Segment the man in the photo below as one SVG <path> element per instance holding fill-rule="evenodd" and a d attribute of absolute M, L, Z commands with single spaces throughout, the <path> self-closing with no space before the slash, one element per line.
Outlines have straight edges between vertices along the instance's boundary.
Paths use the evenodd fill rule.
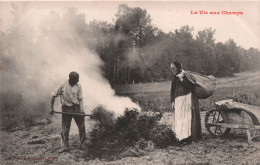
<path fill-rule="evenodd" d="M 60 96 L 60 100 L 62 105 L 62 112 L 77 113 L 85 113 L 83 107 L 82 93 L 82 89 L 80 84 L 78 84 L 79 80 L 79 74 L 76 72 L 71 72 L 69 75 L 69 80 L 62 84 L 57 88 L 57 90 L 52 93 L 50 114 L 54 114 L 54 108 L 53 108 L 55 100 L 55 97 Z M 74 118 L 79 130 L 80 144 L 80 148 L 82 148 L 84 144 L 86 136 L 85 133 L 85 123 L 84 116 L 76 115 L 62 114 L 62 129 L 61 136 L 64 146 L 65 147 L 60 150 L 60 152 L 65 152 L 69 150 L 69 134 L 71 123 L 72 118 Z"/>
<path fill-rule="evenodd" d="M 181 142 L 187 143 L 188 142 L 195 141 L 200 139 L 202 135 L 199 108 L 199 101 L 195 94 L 193 93 L 194 87 L 191 82 L 190 83 L 186 77 L 185 78 L 185 73 L 180 63 L 179 62 L 175 62 L 171 64 L 171 68 L 173 75 L 171 90 L 171 100 L 172 106 L 174 110 L 174 116 L 175 120 L 174 121 L 173 130 L 175 131 L 176 137 Z"/>

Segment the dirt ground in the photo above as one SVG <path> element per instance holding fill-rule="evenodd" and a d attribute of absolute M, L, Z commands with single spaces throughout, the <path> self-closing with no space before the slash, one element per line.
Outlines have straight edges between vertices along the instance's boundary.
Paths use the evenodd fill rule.
<path fill-rule="evenodd" d="M 79 141 L 76 128 L 72 128 L 72 135 L 70 135 L 70 140 L 71 150 L 67 153 L 58 153 L 60 146 L 60 133 L 61 127 L 59 118 L 55 119 L 55 123 L 39 125 L 33 127 L 12 132 L 1 132 L 1 164 L 138 164 L 142 165 L 149 164 L 157 164 L 161 165 L 168 164 L 260 164 L 260 138 L 256 138 L 250 146 L 247 142 L 246 132 L 238 130 L 232 130 L 226 138 L 215 138 L 210 135 L 205 128 L 203 123 L 204 121 L 205 112 L 201 112 L 203 132 L 203 138 L 201 141 L 187 145 L 171 146 L 165 149 L 160 149 L 156 148 L 151 151 L 145 151 L 142 157 L 125 157 L 112 161 L 108 161 L 96 159 L 95 160 L 85 161 L 83 151 L 78 148 Z M 170 126 L 172 118 L 170 112 L 162 118 L 162 122 Z"/>

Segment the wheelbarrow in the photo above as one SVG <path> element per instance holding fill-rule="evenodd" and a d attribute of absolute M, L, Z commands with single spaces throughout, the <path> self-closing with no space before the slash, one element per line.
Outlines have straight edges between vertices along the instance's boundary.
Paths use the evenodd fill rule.
<path fill-rule="evenodd" d="M 215 102 L 215 108 L 210 110 L 206 113 L 205 120 L 205 126 L 209 133 L 215 137 L 228 135 L 227 134 L 229 133 L 231 129 L 242 129 L 246 130 L 248 143 L 250 144 L 254 138 L 259 137 L 260 123 L 259 124 L 260 114 L 260 107 L 235 102 L 231 99 L 229 100 L 224 100 L 217 102 Z"/>

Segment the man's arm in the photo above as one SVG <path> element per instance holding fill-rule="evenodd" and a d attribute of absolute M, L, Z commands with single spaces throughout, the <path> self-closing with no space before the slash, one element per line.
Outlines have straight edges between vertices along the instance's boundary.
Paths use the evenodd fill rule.
<path fill-rule="evenodd" d="M 86 113 L 84 112 L 83 103 L 82 90 L 80 83 L 79 85 L 78 97 L 80 109 L 81 114 L 82 113 Z"/>
<path fill-rule="evenodd" d="M 65 84 L 61 84 L 51 95 L 51 99 L 50 112 L 48 113 L 53 114 L 54 114 L 54 109 L 55 97 L 56 97 L 62 94 L 62 89 L 64 85 Z"/>
<path fill-rule="evenodd" d="M 79 101 L 80 111 L 82 113 L 86 113 L 84 112 L 83 103 L 83 99 L 80 99 Z"/>
<path fill-rule="evenodd" d="M 52 96 L 51 99 L 51 105 L 50 112 L 48 113 L 53 114 L 54 114 L 54 110 L 53 106 L 54 108 L 55 96 Z"/>

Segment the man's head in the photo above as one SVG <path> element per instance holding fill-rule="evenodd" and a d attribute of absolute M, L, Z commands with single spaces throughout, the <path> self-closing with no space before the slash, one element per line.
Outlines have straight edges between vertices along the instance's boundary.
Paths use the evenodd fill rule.
<path fill-rule="evenodd" d="M 180 73 L 182 69 L 182 66 L 180 62 L 175 62 L 171 63 L 171 67 L 170 65 L 173 74 L 176 75 Z"/>
<path fill-rule="evenodd" d="M 69 82 L 71 86 L 72 84 L 72 86 L 78 83 L 79 81 L 79 74 L 78 73 L 73 71 L 73 73 L 72 71 L 69 75 Z"/>

